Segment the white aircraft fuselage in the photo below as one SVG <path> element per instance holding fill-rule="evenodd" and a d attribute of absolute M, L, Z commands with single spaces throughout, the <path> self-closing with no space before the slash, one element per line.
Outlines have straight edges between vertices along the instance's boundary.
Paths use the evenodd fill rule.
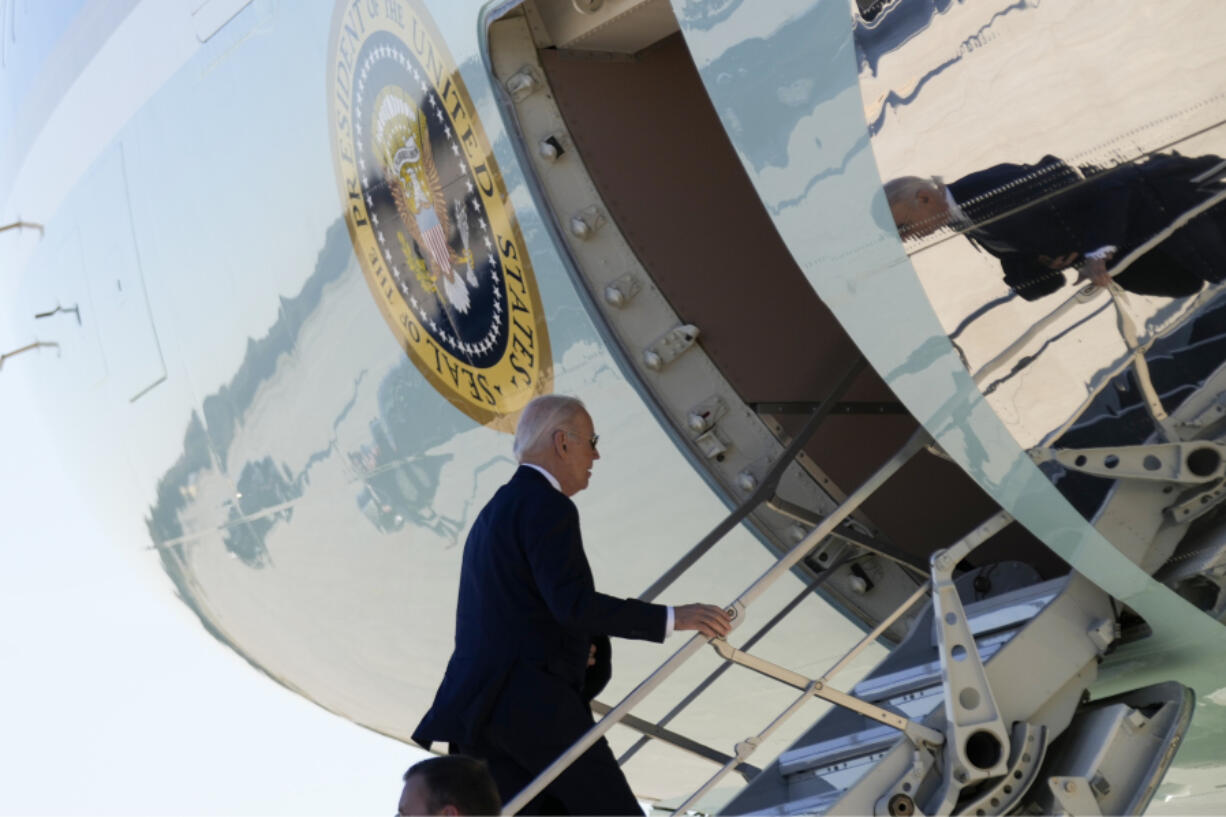
<path fill-rule="evenodd" d="M 932 557 L 1002 510 L 1004 523 L 950 575 L 989 599 L 994 564 L 1020 588 L 1070 580 L 1110 606 L 1099 637 L 1070 629 L 1049 639 L 1050 654 L 1102 637 L 1074 679 L 1095 699 L 1169 680 L 1195 691 L 1195 713 L 1128 808 L 1206 808 L 1222 739 L 1223 612 L 1222 447 L 1226 224 L 1218 204 L 1225 151 L 1226 13 L 1199 3 L 1020 2 L 607 0 L 106 3 L 87 0 L 74 10 L 8 10 L 0 181 L 8 320 L 61 357 L 3 349 L 2 377 L 27 379 L 107 534 L 155 559 L 206 630 L 274 680 L 358 724 L 405 741 L 431 701 L 451 649 L 460 554 L 473 516 L 515 469 L 510 436 L 521 407 L 540 393 L 576 394 L 588 405 L 602 446 L 589 489 L 578 496 L 587 553 L 601 591 L 674 603 L 734 600 L 801 541 L 810 545 L 742 615 L 752 633 L 794 598 L 799 606 L 753 650 L 814 680 L 936 571 Z M 666 728 L 724 753 L 787 708 L 796 690 L 735 667 Z M 624 765 L 637 794 L 653 800 L 688 795 L 717 767 L 656 739 Z M 615 704 L 676 648 L 619 642 L 606 703 Z M 634 714 L 654 723 L 725 659 L 704 650 Z M 938 192 L 925 223 L 897 224 L 883 185 L 905 176 Z M 729 514 L 763 491 L 739 524 L 667 587 L 655 582 Z M 863 675 L 923 620 L 918 610 L 893 622 L 852 666 Z M 771 735 L 751 762 L 764 768 L 814 725 L 804 714 Z M 912 440 L 909 456 L 860 503 L 856 490 Z M 962 790 L 946 789 L 948 811 L 1003 768 L 993 759 Z M 990 673 L 971 690 L 991 689 L 1006 716 L 1015 694 Z M 1077 280 L 1100 260 L 1119 277 L 1110 288 Z M 959 729 L 974 730 L 966 699 L 945 705 Z M 759 810 L 760 781 L 729 809 Z M 640 736 L 620 726 L 609 737 L 620 754 Z M 1060 715 L 1043 714 L 1053 740 L 1076 716 Z M 1184 276 L 1188 292 L 1144 291 Z M 821 530 L 850 495 L 846 522 Z"/>

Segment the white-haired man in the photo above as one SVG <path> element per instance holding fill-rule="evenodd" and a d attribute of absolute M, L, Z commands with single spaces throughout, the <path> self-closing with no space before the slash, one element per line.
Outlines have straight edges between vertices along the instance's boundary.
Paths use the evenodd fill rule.
<path fill-rule="evenodd" d="M 1198 292 L 1206 281 L 1219 284 L 1226 276 L 1226 205 L 1218 204 L 1174 230 L 1177 218 L 1201 206 L 1224 189 L 1222 157 L 1211 155 L 1195 157 L 1161 153 L 1108 169 L 1086 165 L 1075 168 L 1055 156 L 1044 156 L 1037 165 L 998 164 L 946 184 L 938 178 L 901 177 L 885 183 L 885 191 L 893 218 L 903 239 L 922 237 L 947 226 L 959 228 L 973 244 L 999 259 L 1007 286 L 1029 301 L 1056 292 L 1065 285 L 1064 268 L 1077 267 L 1079 278 L 1104 287 L 1111 282 L 1138 294 L 1181 298 Z M 1164 232 L 1168 236 L 1121 269 L 1110 267 Z"/>
<path fill-rule="evenodd" d="M 710 637 L 725 636 L 731 628 L 727 615 L 717 605 L 693 604 L 673 608 L 597 593 L 582 544 L 577 510 L 570 497 L 587 487 L 598 450 L 592 419 L 578 398 L 553 395 L 536 398 L 522 411 L 513 448 L 521 467 L 480 512 L 464 546 L 457 610 L 455 648 L 432 706 L 413 734 L 415 740 L 428 748 L 433 741 L 449 741 L 451 749 L 486 760 L 504 801 L 509 800 L 594 724 L 589 703 L 610 676 L 608 636 L 663 641 L 672 630 L 697 630 Z M 641 809 L 603 738 L 520 813 L 531 814 L 641 814 Z"/>

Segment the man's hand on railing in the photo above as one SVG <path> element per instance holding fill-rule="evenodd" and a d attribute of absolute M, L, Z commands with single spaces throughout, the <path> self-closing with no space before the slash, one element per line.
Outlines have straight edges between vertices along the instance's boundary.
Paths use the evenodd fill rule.
<path fill-rule="evenodd" d="M 1101 257 L 1087 257 L 1084 265 L 1078 275 L 1077 284 L 1088 281 L 1099 287 L 1108 287 L 1112 281 L 1112 277 L 1106 267 L 1107 262 L 1113 256 L 1113 252 L 1107 252 Z"/>
<path fill-rule="evenodd" d="M 674 607 L 674 630 L 697 630 L 710 639 L 726 636 L 731 630 L 731 619 L 721 607 L 707 604 L 689 604 Z"/>

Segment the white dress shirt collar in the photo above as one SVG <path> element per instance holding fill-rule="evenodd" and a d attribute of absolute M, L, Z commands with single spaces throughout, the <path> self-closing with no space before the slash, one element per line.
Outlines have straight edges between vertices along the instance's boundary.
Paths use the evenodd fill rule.
<path fill-rule="evenodd" d="M 548 471 L 544 468 L 538 465 L 530 463 L 521 463 L 522 466 L 530 468 L 538 472 L 544 476 L 555 490 L 561 491 L 561 486 L 557 479 Z"/>
<path fill-rule="evenodd" d="M 970 222 L 952 194 L 947 186 L 943 188 L 950 216 L 949 221 L 950 226 L 956 227 L 969 226 Z"/>

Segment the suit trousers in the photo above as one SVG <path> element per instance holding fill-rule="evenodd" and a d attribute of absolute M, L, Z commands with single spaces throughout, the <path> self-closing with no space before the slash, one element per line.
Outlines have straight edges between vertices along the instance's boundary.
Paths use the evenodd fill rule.
<path fill-rule="evenodd" d="M 606 740 L 602 738 L 519 812 L 524 815 L 642 815 L 643 811 L 628 784 Z M 485 760 L 504 804 L 526 787 L 542 771 L 567 749 L 570 745 L 548 746 L 529 744 L 515 747 L 514 754 L 485 740 L 479 740 L 472 745 L 451 745 L 452 754 L 458 752 Z"/>

